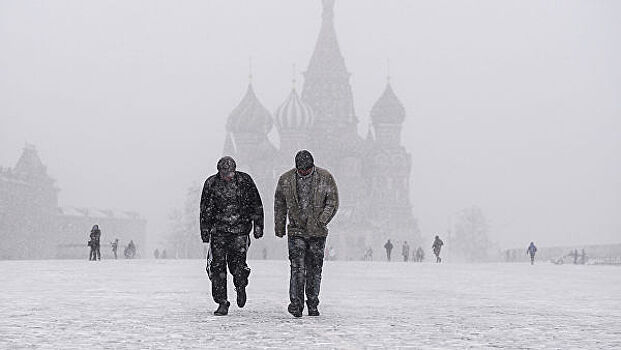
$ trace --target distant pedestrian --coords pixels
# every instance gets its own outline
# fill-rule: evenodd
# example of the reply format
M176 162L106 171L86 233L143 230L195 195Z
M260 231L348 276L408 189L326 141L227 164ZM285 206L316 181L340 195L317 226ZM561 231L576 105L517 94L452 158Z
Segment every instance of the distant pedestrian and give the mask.
M99 260L101 259L100 248L100 242L101 232L98 225L97 224L92 227L92 229L90 233L90 238L89 243L90 249L89 260L92 261Z
M577 264L579 254L578 256L578 251L579 250L575 249L573 255L574 260L573 263L576 264Z
M160 255L160 259L167 259L167 253L166 249L163 249Z
M363 257L363 260L368 261L372 261L373 259L373 251L371 247L368 247L365 251L365 253Z
M389 238L388 240L385 244L384 247L386 251L387 259L387 261L391 261L391 252L393 248L393 244L391 242Z
M136 253L136 247L132 239L129 243L127 246L124 251L124 255L126 259L132 259L135 257Z
M423 249L420 245L416 250L416 261L419 262L423 262L424 260L425 254Z
M154 257L155 259L159 259L160 255L159 249L156 248L154 251Z
M266 247L264 247L262 251L262 256L263 260L267 260L268 252Z
M402 248L402 254L404 262L407 262L409 257L410 247L406 240L404 242Z
M534 260L537 249L533 242L532 241L527 249L527 254L529 254L531 259L531 265L535 264L534 263Z
M443 242L439 237L437 234L435 237L434 243L433 241L432 247L434 254L436 257L436 263L441 263L442 259L441 260L440 255L441 249L444 243Z
M114 242L111 243L112 249L114 256L115 261L117 258L117 252L118 248L119 240L117 237Z
M586 262L586 255L584 247L582 250L581 259L581 264L585 264Z

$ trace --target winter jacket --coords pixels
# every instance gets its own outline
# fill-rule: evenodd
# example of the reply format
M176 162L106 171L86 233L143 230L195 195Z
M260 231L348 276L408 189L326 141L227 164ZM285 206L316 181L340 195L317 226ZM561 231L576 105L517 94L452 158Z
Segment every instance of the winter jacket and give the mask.
M443 242L441 239L437 238L434 242L432 246L434 253L438 254L440 251L444 243Z
M92 230L90 234L91 245L96 246L100 245L100 241L101 231L99 230Z
M217 174L211 176L205 181L200 204L200 223L201 235L203 242L209 241L209 235L248 235L254 225L263 229L264 223L264 216L262 202L257 188L249 174L236 171L233 179L229 182L225 181Z
M536 246L532 245L530 245L527 250L527 253L531 255L535 255L535 254L537 250Z
M315 167L312 177L312 193L311 214L304 221L297 191L297 173L296 169L289 170L282 175L279 179L275 193L274 206L275 230L276 235L282 237L286 232L290 235L294 235L308 237L324 237L328 235L328 231L327 226L337 212L339 203L337 186L335 181L331 174L326 170L321 168ZM287 226L287 217L289 222Z

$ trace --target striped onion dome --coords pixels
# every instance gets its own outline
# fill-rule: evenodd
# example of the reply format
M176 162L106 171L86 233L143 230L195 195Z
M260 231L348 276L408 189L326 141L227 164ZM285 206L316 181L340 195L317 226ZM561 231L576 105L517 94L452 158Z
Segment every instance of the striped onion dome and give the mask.
M274 124L270 113L259 101L254 92L251 84L249 84L246 94L235 109L230 114L227 121L227 130L234 133L253 133L268 134Z
M399 124L403 122L405 118L405 109L394 92L390 84L387 84L385 91L372 108L370 115L373 123L392 124Z
M295 89L292 89L291 93L284 103L278 108L275 115L277 130L291 130L308 129L312 126L314 115L310 106L301 100Z

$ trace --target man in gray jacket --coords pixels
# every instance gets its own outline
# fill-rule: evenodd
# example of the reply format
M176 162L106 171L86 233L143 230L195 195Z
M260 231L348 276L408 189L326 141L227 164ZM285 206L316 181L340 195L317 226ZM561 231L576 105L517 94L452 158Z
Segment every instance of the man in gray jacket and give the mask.
M296 167L283 174L279 179L275 194L274 210L275 220L275 236L282 237L288 232L288 248L291 267L290 286L290 302L288 310L294 317L301 317L304 306L304 291L306 295L309 316L319 316L318 305L322 270L326 238L328 234L327 226L334 216L338 208L338 193L336 184L332 176L327 170L315 167L313 158L309 151L304 150L297 153L295 160Z

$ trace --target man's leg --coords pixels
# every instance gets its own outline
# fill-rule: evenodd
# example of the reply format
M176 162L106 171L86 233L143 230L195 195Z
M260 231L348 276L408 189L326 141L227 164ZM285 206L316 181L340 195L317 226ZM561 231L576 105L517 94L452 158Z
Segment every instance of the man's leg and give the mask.
M246 261L247 257L247 250L249 246L249 241L250 239L248 235L236 236L231 238L231 244L228 245L227 250L228 264L229 270L233 276L233 281L237 291L237 303L239 307L244 307L246 300L245 288L248 284L248 277L250 273L250 269L247 265Z
M309 239L308 247L305 256L305 264L306 268L305 281L305 288L309 313L309 316L318 316L317 307L319 303L319 299L318 297L320 290L321 278L324 255L324 252L326 237L314 237Z
M211 265L212 281L211 280L212 288L212 296L214 301L219 304L227 303L227 272L226 268L227 254L227 245L228 241L227 237L216 236L212 236L210 241L213 257L213 261Z
M97 260L101 260L100 246L98 244L96 247L95 253L96 251Z
M304 290L305 268L305 253L307 244L304 238L290 235L288 238L288 246L290 265L291 269L289 294L290 296L290 304L288 309L290 313L297 317L300 317L304 306Z

